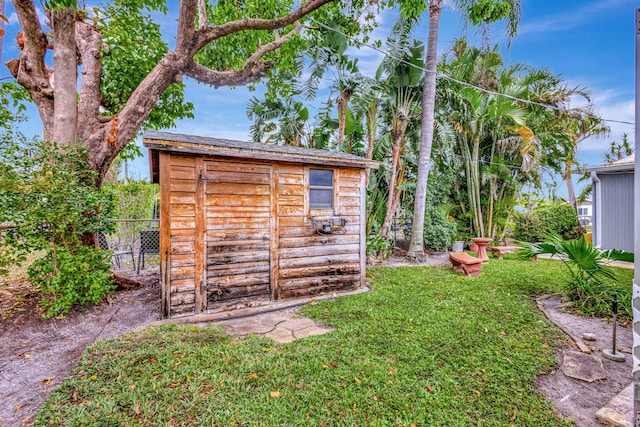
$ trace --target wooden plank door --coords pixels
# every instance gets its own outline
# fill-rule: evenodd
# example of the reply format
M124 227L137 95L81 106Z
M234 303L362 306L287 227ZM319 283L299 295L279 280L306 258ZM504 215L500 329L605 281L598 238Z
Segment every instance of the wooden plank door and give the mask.
M271 296L270 275L270 233L271 217L271 166L220 161L206 161L204 171L206 225L205 234L206 252L205 250L206 297L208 309L214 309L224 303L236 304L259 300L269 300Z

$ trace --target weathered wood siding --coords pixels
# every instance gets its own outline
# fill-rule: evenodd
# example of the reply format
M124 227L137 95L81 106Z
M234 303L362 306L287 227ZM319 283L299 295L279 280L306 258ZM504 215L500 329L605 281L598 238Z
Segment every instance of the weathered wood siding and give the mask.
M206 187L205 209L206 213L206 268L207 308L215 308L215 304L223 302L240 301L263 296L267 299L271 298L270 277L271 174L271 166L224 161L206 161L204 180Z
M308 178L308 168L304 166L280 165L278 171L277 191L279 240L277 297L283 299L316 295L334 291L358 288L361 279L360 248L361 239L360 194L361 171L357 169L344 169L334 168L334 209L310 209L308 198L309 189ZM312 225L312 219L338 218L347 220L347 226L333 234L317 234Z
M364 251L363 169L333 167L334 187L334 207L330 209L313 209L309 207L309 166L265 161L257 162L187 155L163 152L160 156L161 210L162 219L161 260L163 303L163 314L170 317L212 311L274 299L287 299L353 289L363 285ZM324 218L345 219L347 225L332 234L318 234L314 228L314 221Z
M165 282L169 280L170 286L164 286L163 292L169 303L165 310L170 317L183 314L193 314L197 311L195 307L196 299L195 294L196 274L196 216L197 182L196 157L191 156L171 155L162 153L160 158L161 178L161 202L162 234L169 233L170 241L167 246L167 239L161 239L162 264Z

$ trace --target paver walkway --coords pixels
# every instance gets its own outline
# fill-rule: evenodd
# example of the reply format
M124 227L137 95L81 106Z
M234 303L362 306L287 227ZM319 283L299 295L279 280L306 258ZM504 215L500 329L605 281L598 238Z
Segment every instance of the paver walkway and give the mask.
M313 320L296 314L297 308L289 308L276 311L216 322L225 328L235 337L242 337L249 334L259 334L270 338L277 342L284 343L290 342L294 340L310 336L325 334L334 329L316 324Z

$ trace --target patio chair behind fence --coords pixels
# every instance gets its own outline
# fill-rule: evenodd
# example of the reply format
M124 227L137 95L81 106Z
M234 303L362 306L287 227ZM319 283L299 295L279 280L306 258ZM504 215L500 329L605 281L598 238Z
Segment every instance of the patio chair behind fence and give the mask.
M119 272L123 274L135 274L140 272L157 270L159 265L159 220L155 219L145 220L122 219L114 221L116 222L115 232L107 237L111 244L119 248L131 248L134 255L135 261L128 262L129 258L127 256L120 265Z
M100 237L100 246L111 250L113 254L112 260L114 269L120 274L129 275L140 272L147 274L159 271L159 239L153 235L158 236L159 219L120 219L115 221L115 232ZM9 266L4 274L0 269L0 285L15 285L26 280L28 267L36 260L44 254L42 252L29 254L25 262L18 266ZM0 238L9 226L0 224ZM151 239L145 239L144 243L140 240L143 235L147 236L151 235Z

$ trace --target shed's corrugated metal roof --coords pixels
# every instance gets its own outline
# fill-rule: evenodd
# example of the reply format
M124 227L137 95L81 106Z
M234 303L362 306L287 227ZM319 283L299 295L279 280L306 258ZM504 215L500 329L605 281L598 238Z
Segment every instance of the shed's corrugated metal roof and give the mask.
M281 146L261 143L230 140L218 138L150 131L143 134L143 142L145 147L156 150L241 158L314 164L332 166L342 166L360 168L379 168L379 162L346 153L289 146Z

